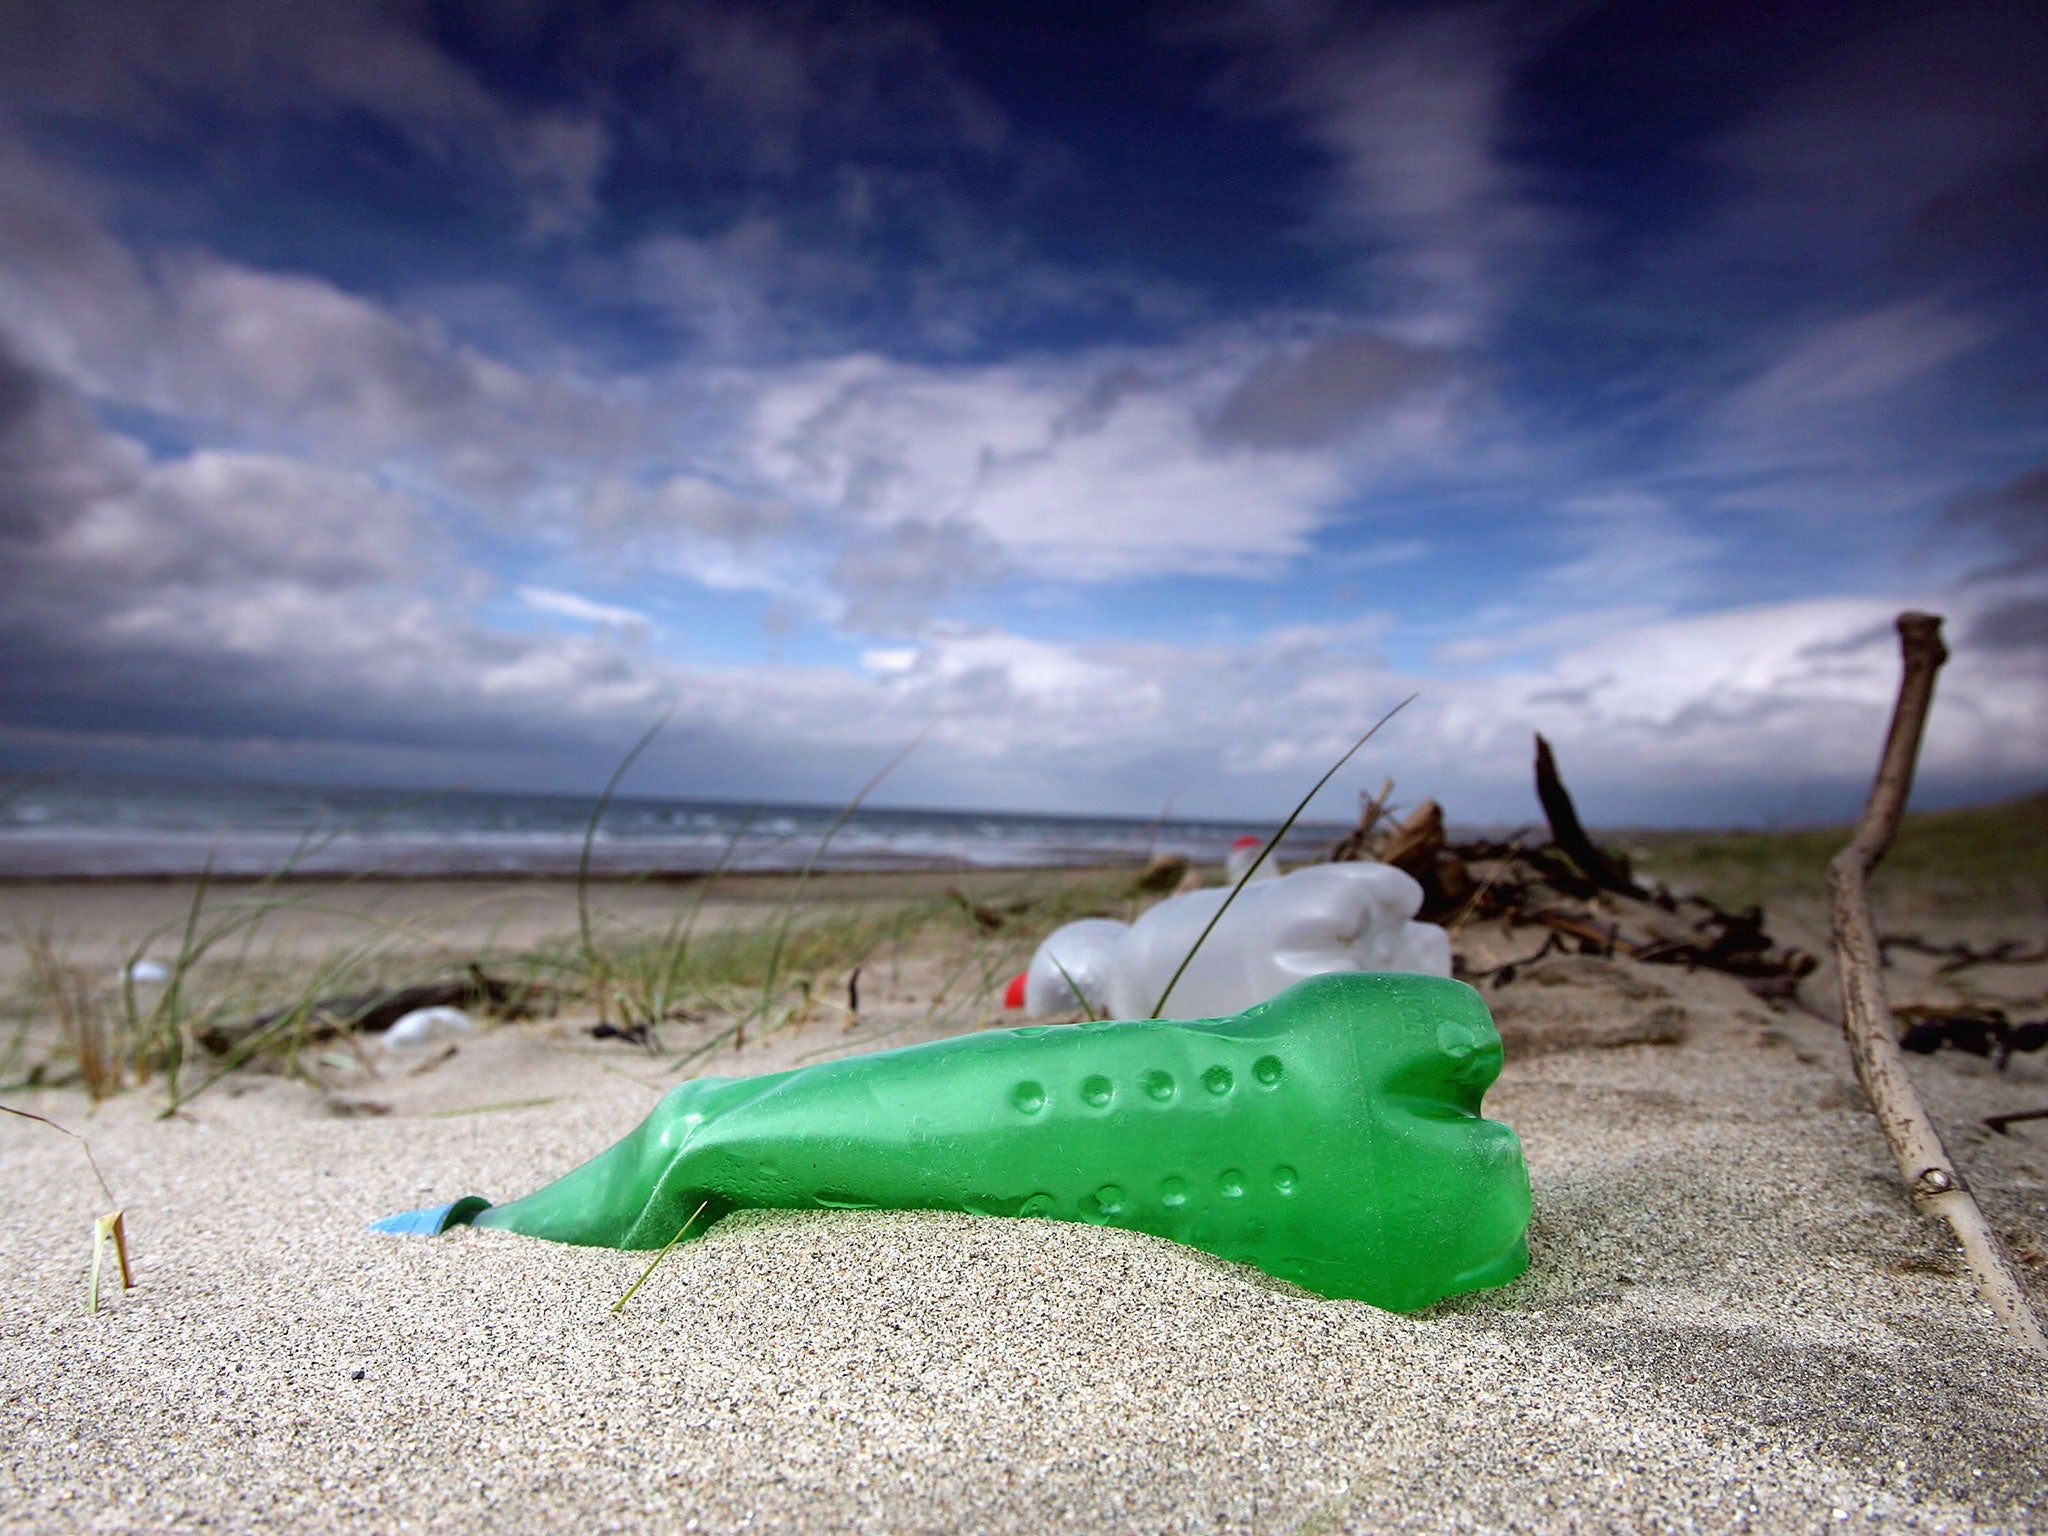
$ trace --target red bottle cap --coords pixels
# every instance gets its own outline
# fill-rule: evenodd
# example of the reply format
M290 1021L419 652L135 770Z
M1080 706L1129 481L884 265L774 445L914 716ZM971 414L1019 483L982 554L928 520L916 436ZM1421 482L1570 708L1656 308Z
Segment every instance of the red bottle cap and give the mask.
M1014 1010L1024 1007L1027 973L1020 972L1009 981L1004 994L1004 1008Z
M1254 835L1247 834L1237 837L1232 845L1233 851L1254 848L1262 847L1264 840Z

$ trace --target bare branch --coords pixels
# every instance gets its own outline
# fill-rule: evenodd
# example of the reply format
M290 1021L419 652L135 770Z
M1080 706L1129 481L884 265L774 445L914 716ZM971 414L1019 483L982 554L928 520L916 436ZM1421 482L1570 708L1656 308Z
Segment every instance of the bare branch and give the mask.
M1857 1073L1917 1207L1947 1219L1959 1239L1980 1294L2019 1347L2048 1355L2048 1343L1998 1239L1949 1157L1904 1070L1880 973L1881 956L1867 896L1867 877L1894 840L1908 798L1936 675L1947 656L1937 616L1908 612L1899 617L1904 669L1895 711L1870 798L1849 843L1828 865L1828 886L1843 1000L1843 1022Z

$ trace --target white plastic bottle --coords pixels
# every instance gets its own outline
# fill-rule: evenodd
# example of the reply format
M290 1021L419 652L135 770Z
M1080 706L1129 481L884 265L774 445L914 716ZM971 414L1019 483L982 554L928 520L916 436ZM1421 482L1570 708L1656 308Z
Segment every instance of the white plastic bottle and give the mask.
M1387 864L1358 862L1310 866L1273 880L1248 882L1204 941L1201 934L1229 895L1229 888L1210 888L1168 898L1128 926L1098 919L1057 930L1035 955L1019 999L1032 1014L1072 1010L1074 996L1048 958L1056 953L1098 1013L1121 1019L1150 1017L1165 994L1163 1016L1177 1018L1215 1017L1243 1011L1309 976L1346 970L1393 971L1450 976L1450 937L1440 926L1412 921L1424 896L1417 881ZM1199 940L1201 946L1176 983L1173 976ZM1084 941L1073 935L1081 928L1090 930ZM1043 973L1050 983L1033 985Z
M1247 834L1236 838L1226 858L1226 886L1234 886L1245 877L1246 870L1251 868L1264 846L1264 841L1255 836ZM1283 872L1276 855L1270 855L1252 871L1250 878L1254 881L1279 878Z
M1090 918L1063 925L1041 943L1024 975L1021 1003L1027 1013L1038 1016L1084 1008L1102 1017L1108 1008L1115 955L1130 931L1130 925L1110 919ZM1081 996L1077 1000L1074 987L1079 986Z
M1439 927L1412 921L1423 895L1414 879L1389 865L1360 862L1310 866L1274 881L1246 884L1186 967L1161 1010L1167 1017L1211 1017L1243 1011L1307 976L1342 970L1404 971L1449 976L1451 967L1449 936ZM1149 1017L1229 891L1212 888L1163 901L1140 918L1118 950L1109 1004L1115 1017Z

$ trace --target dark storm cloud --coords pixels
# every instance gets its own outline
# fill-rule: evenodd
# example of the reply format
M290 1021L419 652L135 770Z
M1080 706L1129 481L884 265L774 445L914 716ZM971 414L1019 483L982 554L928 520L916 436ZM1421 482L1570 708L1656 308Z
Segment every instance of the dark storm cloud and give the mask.
M429 6L342 0L311 6L276 0L114 0L84 8L54 0L21 0L0 10L0 85L10 97L66 119L125 125L148 137L175 142L223 116L265 122L322 117L345 132L363 122L396 134L428 163L456 176L480 169L502 180L524 200L529 230L537 235L577 227L595 211L595 187L608 153L607 135L591 116L581 111L508 103L434 39Z
M1972 584L1986 595L1966 635L1967 643L2004 655L2048 652L2048 465L2022 474L2001 485L1961 496L1945 507L1940 526L1946 535L1988 541L1998 552L1998 558L1974 572Z
M967 585L988 580L1002 571L1005 564L999 548L980 530L955 522L931 523L913 518L855 539L844 550L833 573L833 582L848 598L847 623L879 633L914 632L948 594Z
M2042 466L1989 490L1970 493L1951 502L1944 512L1943 521L1950 529L1987 533L2006 547L2007 559L1992 569L1997 574L2019 574L2048 567L2048 466Z
M1404 344L1370 332L1354 331L1325 338L1298 352L1270 359L1255 367L1229 395L1208 428L1211 438L1220 443L1266 448L1321 447L1338 440L1407 395L1445 382L1450 371L1443 354Z
M2017 598L1992 608L1979 615L1969 631L1969 642L1994 651L2033 651L2048 650L2048 597Z
M0 651L0 717L14 733L242 742L317 739L404 748L490 739L575 741L591 728L571 715L549 727L521 704L531 691L514 686L544 649L541 641L478 630L421 595L419 585L447 569L407 506L363 476L267 455L208 451L157 465L100 426L72 388L28 364L0 334ZM652 689L623 656L587 643L546 655L550 679L600 701L649 704Z
M42 377L17 355L0 334L0 547L7 550L15 571L66 519L65 497L59 480L70 461L70 452L83 436L80 420L64 421L62 410L53 407L48 387Z

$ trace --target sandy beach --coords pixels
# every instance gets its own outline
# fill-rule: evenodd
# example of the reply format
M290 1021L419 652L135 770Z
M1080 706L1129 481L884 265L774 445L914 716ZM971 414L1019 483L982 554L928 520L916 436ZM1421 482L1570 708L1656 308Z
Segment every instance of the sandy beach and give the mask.
M2048 1530L2048 1367L2013 1355L1978 1303L1946 1230L1912 1213L1832 1024L1715 974L1575 955L1546 958L1488 997L1509 1050L1486 1111L1521 1134L1535 1190L1532 1270L1516 1284L1404 1316L1319 1297L1155 1238L1065 1223L912 1213L738 1214L675 1250L616 1316L647 1256L555 1246L481 1230L408 1241L365 1232L372 1217L469 1193L507 1199L564 1172L626 1131L677 1077L639 1046L590 1038L588 1010L483 1029L443 1060L380 1058L372 1046L346 1082L237 1072L167 1119L155 1086L116 1094L94 1110L77 1089L19 1089L4 1101L83 1131L125 1213L139 1284L86 1316L83 1281L101 1198L76 1144L24 1120L0 1118L6 1300L0 1323L0 1525L12 1530L1245 1531ZM857 1021L832 1008L687 1068L735 1075L1002 1022L991 987L1034 934L931 935L869 972ZM2048 1307L2048 1121L1987 1131L1982 1116L2048 1106L2048 1058L2020 1054L2006 1069L1948 1051L1911 1066L1948 1143ZM573 891L538 881L524 886L354 888L451 957L484 940L504 951L574 925ZM63 941L72 964L104 970L184 899L174 887L9 887L7 922ZM1969 994L2039 1011L2043 966L1975 969ZM1903 955L1892 1001L1954 1001L1954 981ZM1529 950L1527 934L1465 933L1459 943L1483 961ZM277 961L332 940L310 912ZM657 914L675 893L645 886L605 896ZM815 897L859 903L880 889L852 881ZM1814 912L1773 923L1818 946ZM1804 993L1825 1014L1832 992L1824 970Z

